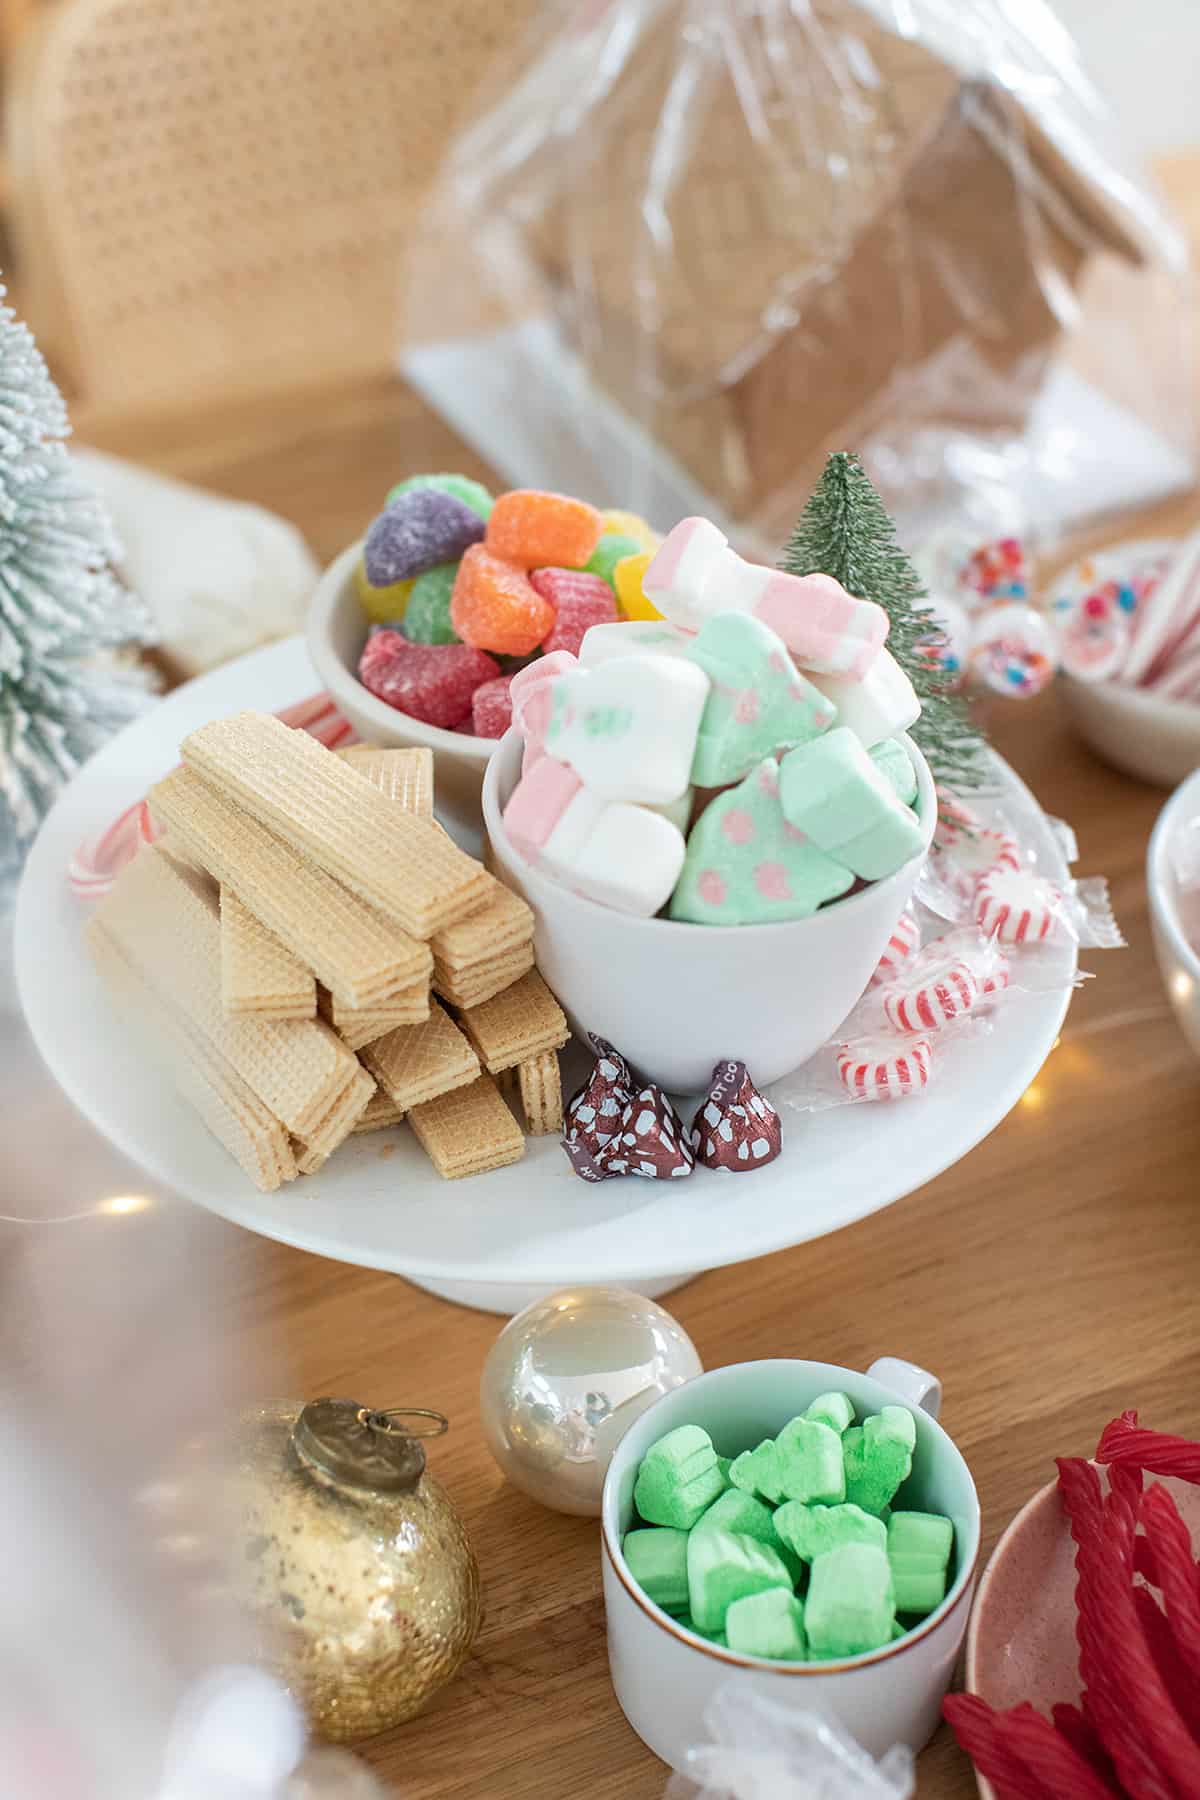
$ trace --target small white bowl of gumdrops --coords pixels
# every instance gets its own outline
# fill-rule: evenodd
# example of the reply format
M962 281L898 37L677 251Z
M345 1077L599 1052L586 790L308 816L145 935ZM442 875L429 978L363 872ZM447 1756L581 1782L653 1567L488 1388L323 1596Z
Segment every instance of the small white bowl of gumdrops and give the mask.
M687 1772L688 1752L706 1739L704 1712L717 1691L763 1696L785 1707L832 1716L875 1758L897 1743L919 1750L934 1732L968 1621L979 1553L980 1505L966 1461L936 1420L942 1390L933 1375L897 1358L882 1358L864 1375L835 1365L791 1359L744 1363L713 1370L663 1397L632 1426L613 1454L602 1502L602 1566L610 1670L617 1699L636 1733L678 1772Z
M498 874L534 908L537 963L577 1032L605 1038L651 1080L678 1094L704 1090L718 1061L740 1058L761 1087L796 1069L827 1041L862 995L913 892L936 825L937 802L930 768L908 732L921 710L911 682L882 646L889 622L882 607L855 599L827 576L791 577L742 561L708 520L685 520L671 532L642 575L643 599L665 615L595 625L582 638L578 656L546 656L513 678L514 727L490 762L483 785L484 818Z

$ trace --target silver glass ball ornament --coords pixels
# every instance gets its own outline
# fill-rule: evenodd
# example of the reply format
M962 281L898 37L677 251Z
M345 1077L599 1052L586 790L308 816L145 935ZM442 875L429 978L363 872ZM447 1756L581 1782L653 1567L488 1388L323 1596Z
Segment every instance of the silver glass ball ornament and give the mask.
M576 1287L548 1295L515 1316L500 1334L485 1363L481 1386L481 1418L488 1445L504 1476L538 1502L554 1510L581 1515L599 1515L604 1478L617 1443L634 1422L660 1396L702 1373L702 1363L687 1333L663 1307L624 1288Z

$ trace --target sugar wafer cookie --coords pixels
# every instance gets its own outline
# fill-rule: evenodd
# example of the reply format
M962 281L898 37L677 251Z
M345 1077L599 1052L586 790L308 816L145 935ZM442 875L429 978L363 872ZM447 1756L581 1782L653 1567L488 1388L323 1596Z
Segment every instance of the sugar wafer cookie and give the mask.
M337 750L337 755L405 810L427 819L433 817L434 769L432 752L428 747L384 748L362 743Z
M479 1074L479 1061L473 1048L442 1008L434 1005L428 1020L421 1024L400 1027L363 1049L360 1059L395 1104L405 1112L452 1089L473 1082Z
M351 1049L356 1051L400 1025L420 1023L429 1017L431 1005L428 984L423 982L402 990L375 1008L356 1009L343 1007L324 987L319 991L319 1008L321 1016L335 1029Z
M529 940L500 956L483 962L477 967L459 971L449 970L434 957L433 990L459 1009L467 1009L480 1005L511 986L535 966L534 944Z
M149 847L122 871L109 895L100 902L96 916L151 987L215 1045L263 1103L298 1137L304 1138L317 1127L354 1065L353 1056L321 1020L270 1021L249 1016L226 1018L221 1001L219 917L214 899L163 853Z
M485 894L486 872L429 821L396 806L365 777L303 733L292 730L265 714L245 713L201 727L183 740L183 761L218 790L384 915L418 938L427 939L436 929L477 908Z
M301 1174L315 1173L352 1132L377 1090L375 1081L363 1067L356 1066L340 1092L335 1096L326 1114L303 1144L297 1158L297 1166Z
M563 1103L558 1056L555 1051L546 1051L517 1064L517 1074L521 1101L528 1133L533 1136L558 1135L563 1130Z
M375 1092L353 1126L351 1135L361 1135L390 1127L401 1122L404 1116L403 1112L383 1090L377 1086Z
M380 916L351 893L209 787L193 771L179 768L152 789L150 799L154 814L185 847L345 1003L356 1006L377 1005L404 984L428 978L433 964L428 946Z
M485 1173L521 1159L526 1144L520 1128L490 1077L484 1073L469 1084L445 1093L414 1108L408 1121L438 1174L447 1181Z
M463 1010L460 1021L488 1073L494 1074L546 1051L560 1049L571 1035L562 1009L535 968L488 1002Z
M86 932L89 951L109 994L135 1030L143 1030L162 1058L176 1088L259 1190L270 1193L297 1176L297 1168L287 1130L204 1035L195 1031L160 997L129 960L98 918L91 920Z
M222 1004L227 1015L252 1014L272 1019L311 1018L316 1015L316 981L310 970L283 945L227 887L220 893Z

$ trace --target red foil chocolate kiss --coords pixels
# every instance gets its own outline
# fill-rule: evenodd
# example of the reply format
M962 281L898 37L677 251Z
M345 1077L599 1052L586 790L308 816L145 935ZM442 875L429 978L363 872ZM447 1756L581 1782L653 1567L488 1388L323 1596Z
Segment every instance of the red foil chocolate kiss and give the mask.
M709 1094L693 1118L690 1141L697 1158L707 1167L742 1172L766 1165L781 1154L782 1122L775 1108L756 1088L743 1061L731 1060L715 1065Z

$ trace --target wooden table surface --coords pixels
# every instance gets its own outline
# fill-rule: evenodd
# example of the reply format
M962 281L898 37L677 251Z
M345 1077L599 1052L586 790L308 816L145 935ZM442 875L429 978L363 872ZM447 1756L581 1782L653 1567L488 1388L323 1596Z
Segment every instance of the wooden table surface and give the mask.
M1055 1454L1087 1454L1106 1420L1132 1404L1154 1425L1200 1436L1200 1359L1194 1303L1200 1259L1200 1068L1172 1021L1152 953L1143 872L1146 842L1163 794L1111 772L1070 735L1052 692L1034 704L997 709L990 722L993 739L1051 811L1073 822L1081 845L1080 873L1108 875L1129 949L1083 957L1098 977L1075 996L1059 1046L1012 1115L954 1170L880 1214L816 1243L699 1278L667 1300L709 1366L750 1358L793 1355L864 1367L879 1353L898 1353L941 1373L946 1388L944 1422L971 1465L983 1503L985 1555L1022 1501L1052 1476ZM472 1661L423 1717L364 1751L391 1789L411 1800L590 1793L612 1800L651 1800L668 1777L622 1719L607 1677L596 1524L545 1512L506 1485L485 1449L478 1422L478 1375L500 1321L447 1305L390 1276L335 1264L214 1223L224 1268L248 1315L236 1350L251 1394L255 1366L287 1360L292 1392L437 1405L455 1427L430 1460L464 1514L482 1565L488 1615ZM347 390L165 427L90 434L92 441L277 510L298 522L323 559L357 534L391 481L410 469L478 466L399 384L382 377ZM962 1800L975 1792L969 1765L943 1729L919 1763L922 1800ZM1200 497L1164 507L1138 524L1172 530L1200 516Z

